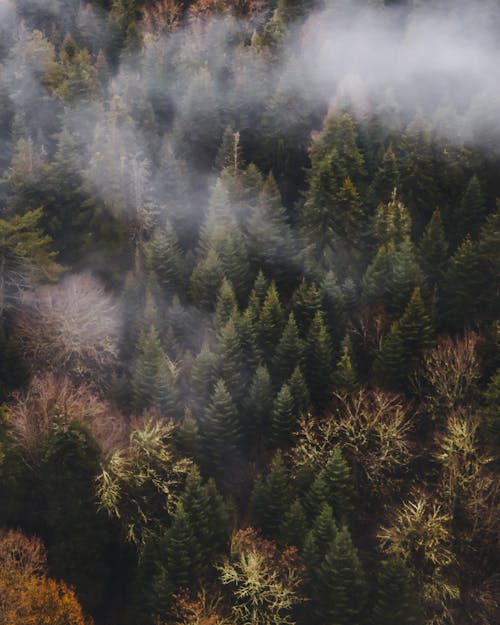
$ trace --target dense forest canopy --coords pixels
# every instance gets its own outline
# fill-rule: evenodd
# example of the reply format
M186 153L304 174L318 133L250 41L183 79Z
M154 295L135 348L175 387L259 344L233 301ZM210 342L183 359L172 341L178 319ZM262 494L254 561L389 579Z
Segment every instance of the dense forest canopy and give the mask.
M494 0L455 3L408 0L0 0L0 625L494 625L500 622L499 532L500 374L500 3Z

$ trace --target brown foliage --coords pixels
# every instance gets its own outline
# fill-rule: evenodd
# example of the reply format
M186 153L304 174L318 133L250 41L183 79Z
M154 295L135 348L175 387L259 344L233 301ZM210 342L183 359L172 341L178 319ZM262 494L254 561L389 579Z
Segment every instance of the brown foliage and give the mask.
M121 330L121 318L119 308L113 297L106 292L101 282L89 273L66 276L58 285L47 285L39 288L29 298L26 309L18 318L16 324L16 336L34 370L50 370L70 376L79 381L85 381L101 387L118 361L118 342Z
M194 599L190 597L187 593L177 595L175 605L173 611L175 625L231 625L231 621L223 615L221 604L223 599L219 596L211 596L203 589L199 591Z
M144 34L148 33L156 36L165 35L175 30L178 26L181 13L181 6L174 0L158 0L152 4L144 5L141 9L142 18L139 24L139 28L143 31Z
M126 440L129 434L128 425L123 416L107 403L97 397L90 387L84 384L76 385L66 377L57 378L52 373L33 377L28 388L24 393L18 392L14 394L13 399L7 408L9 426L17 442L32 461L36 463L44 449L48 436L54 428L77 422L87 427L104 452L109 454Z
M0 537L0 625L92 625L92 621L85 618L74 591L63 582L58 582L46 577L46 554L43 546L38 539L25 537L21 532L11 531Z

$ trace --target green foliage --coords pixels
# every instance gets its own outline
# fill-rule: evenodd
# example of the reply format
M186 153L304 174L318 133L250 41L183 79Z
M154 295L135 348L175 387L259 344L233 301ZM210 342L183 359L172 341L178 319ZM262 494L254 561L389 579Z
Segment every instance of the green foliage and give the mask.
M419 264L424 274L427 285L432 290L437 286L441 285L445 273L448 256L448 244L446 239L440 212L437 208L433 214L419 242Z
M293 545L299 548L303 546L307 532L308 526L307 517L299 499L295 499L288 510L285 514L279 530L280 540L284 545Z
M372 622L376 625L415 625L423 623L422 610L415 589L415 584L411 577L407 568L401 560L393 558L382 563L377 577L377 591L373 611Z
M276 397L273 403L271 414L271 441L276 446L285 446L289 444L292 432L294 431L298 416L295 412L295 402L289 385L285 383L281 388Z
M277 379L281 381L287 380L293 372L296 367L300 367L303 362L304 344L299 335L299 330L292 311L289 317L275 351L273 368L276 373Z
M260 347L268 359L274 352L283 330L284 320L283 310L280 301L279 295L274 281L268 289L259 314L258 325L258 332Z
M312 402L320 407L324 407L329 399L331 392L331 384L333 369L333 365L332 361L333 357L330 337L327 329L325 325L322 313L318 311L313 319L306 338L306 347L305 368L307 383L310 393Z
M290 505L290 498L292 493L289 475L282 456L281 452L277 451L273 457L268 474L265 479L256 481L254 489L252 493L250 506L254 517L265 532L271 535L277 535L286 513Z

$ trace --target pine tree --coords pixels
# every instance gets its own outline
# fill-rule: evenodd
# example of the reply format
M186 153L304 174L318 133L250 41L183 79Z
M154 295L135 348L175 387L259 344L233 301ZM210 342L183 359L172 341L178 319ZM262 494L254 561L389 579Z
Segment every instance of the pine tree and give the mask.
M282 332L284 323L283 312L275 282L272 282L268 289L259 314L258 327L258 332L260 345L266 359L269 360L274 352Z
M395 322L391 327L389 332L383 339L380 351L378 353L373 366L375 377L380 381L391 384L391 382L397 387L402 386L404 379L404 375L405 355L403 342L398 322Z
M350 353L349 344L344 345L341 357L336 366L333 375L333 386L337 392L346 393L351 393L357 389L358 383L356 372L353 366Z
M145 252L146 256L146 265L151 273L154 275L159 285L166 293L171 295L176 292L182 292L185 287L185 262L182 256L177 237L170 224L167 224L165 229L156 228L153 233L151 240L147 243Z
M484 275L481 269L481 264L477 248L469 237L466 238L450 259L443 283L443 293L442 314L447 327L454 331L459 331L466 325L474 322L478 313L478 306L484 282Z
M304 543L308 528L308 524L306 515L299 499L295 499L284 516L279 530L280 542L285 545L293 545L301 549Z
M460 229L458 235L461 239L468 235L472 237L476 237L479 231L481 225L486 215L486 204L478 177L474 174L470 180L462 198L459 217L456 222Z
M419 264L424 274L427 285L432 292L436 286L440 288L445 273L448 256L448 243L447 243L439 209L436 209L433 214L419 242Z
M226 387L237 406L241 404L245 390L245 386L243 378L245 359L245 355L242 350L238 334L233 319L229 319L222 332L217 347L217 353L220 365L219 370L221 378L224 380Z
M220 376L220 365L218 355L211 350L205 342L201 349L194 362L191 371L191 386L194 392L193 403L199 410L203 410L211 397L213 389L217 380Z
M338 522L347 522L351 517L354 510L355 496L351 472L349 466L343 456L339 447L335 447L322 473L322 476L328 487L329 492L328 497L328 501Z
M381 203L385 203L389 201L394 191L399 185L399 173L397 160L392 145L389 145L384 154L382 161L375 174L369 190L369 198L370 204L374 207Z
M271 437L272 443L276 446L286 446L290 441L291 434L297 421L297 416L294 411L294 400L289 386L285 382L274 400L271 415Z
M274 456L271 463L269 472L264 481L258 480L255 485L251 498L250 507L254 517L265 532L272 536L277 535L290 504L291 488L289 474L284 462L281 452L277 451Z
M205 258L200 259L193 271L190 280L190 284L191 294L195 304L201 308L205 308L209 310L213 309L217 295L220 290L224 276L224 271L219 257L215 249L210 249Z
M224 277L217 298L215 308L215 325L216 329L220 330L224 327L231 317L238 309L238 304L234 290L230 282Z
M311 574L313 585L319 567L325 555L331 548L334 542L338 532L331 507L326 502L321 505L318 512L314 518L313 524L311 529L307 534L304 542L303 559Z
M245 403L245 430L253 440L258 434L269 430L274 398L274 391L270 375L266 367L261 364L255 371Z
M186 407L183 417L179 424L176 434L176 446L182 456L188 457L196 461L199 457L201 444L198 424L189 407Z
M147 332L143 330L140 335L137 347L137 354L132 373L131 383L134 409L139 413L148 407L155 406L160 408L159 403L163 404L161 408L165 407L164 404L169 403L170 399L174 394L174 385L169 370L170 365L163 351L157 330L151 325ZM161 386L157 387L160 382Z
M401 560L391 559L382 563L377 578L377 590L373 612L372 621L374 625L419 625L424 622L422 612L414 583L407 568Z
M177 413L178 391L176 384L176 370L173 364L163 352L160 357L158 362L157 369L154 381L155 387L153 403L160 411L163 416L174 417Z
M304 343L300 338L298 329L293 312L291 312L280 339L277 346L274 356L274 364L273 369L276 374L277 379L282 382L287 380L291 375L296 367L300 367L303 363L304 349Z
M203 444L203 462L209 473L223 473L225 468L229 469L235 466L240 458L242 438L241 427L236 407L223 380L219 379L215 386L211 400L205 411L201 433Z
M385 204L379 204L376 210L373 221L373 234L379 245L385 245L391 242L398 245L404 242L411 234L412 220L408 210L404 204L397 198L396 191L394 191L389 201Z
M311 401L309 392L305 378L300 368L296 366L288 382L289 387L293 398L294 406L294 411L297 416L305 414L311 409Z
M330 548L326 554L316 573L312 588L312 596L314 611L323 622L333 623L337 625L349 625L362 621L366 605L367 587L364 574L357 551L352 542L348 529L344 526L338 532Z
M301 332L301 336L305 337L310 326L318 312L321 311L321 295L316 285L313 283L309 285L303 277L300 284L294 292L292 296L292 304L294 316Z
M316 475L304 499L304 507L310 519L314 519L320 512L324 503L329 504L330 496L330 487L325 479L324 472L322 471Z
M318 312L314 318L309 330L306 340L306 347L305 368L308 386L311 396L312 402L320 408L324 408L330 397L332 373L333 368L332 363L332 350L330 338L324 322L322 313Z

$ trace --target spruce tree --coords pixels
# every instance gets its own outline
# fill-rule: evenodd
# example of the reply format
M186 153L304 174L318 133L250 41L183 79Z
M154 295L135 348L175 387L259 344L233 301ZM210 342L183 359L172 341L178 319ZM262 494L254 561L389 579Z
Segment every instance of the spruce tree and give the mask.
M277 346L274 356L274 364L273 369L278 380L282 382L286 381L291 375L296 367L300 367L303 363L304 349L304 343L300 338L298 329L293 312L291 312L280 339Z
M322 473L322 476L328 487L328 501L333 511L336 520L340 522L346 522L350 520L354 510L355 498L355 494L351 472L349 466L343 456L339 447L337 445L334 449Z
M330 496L330 486L325 478L324 472L320 471L315 477L304 499L304 507L308 517L312 520L318 515L324 503L329 504Z
M419 264L424 274L426 283L432 293L436 286L440 288L445 273L448 256L448 243L446 239L439 209L436 209L433 214L419 242Z
M215 328L220 331L226 324L235 312L237 312L238 304L234 290L230 282L225 278L224 278L220 287L215 306Z
M302 338L306 336L310 326L318 312L321 311L321 294L316 285L313 283L309 285L304 277L300 284L294 292L292 296L292 305L294 317L300 330Z
M190 282L190 290L195 304L201 308L213 310L217 295L221 287L224 276L224 270L217 252L213 248L208 250L207 255L199 260L191 275Z
M353 366L350 352L349 345L345 343L341 357L337 363L333 375L333 386L337 392L350 394L355 391L358 386L358 382L356 372Z
M375 174L368 193L370 204L374 207L380 203L384 203L389 201L394 191L399 185L399 173L397 160L392 145L389 146L384 154L382 161Z
M324 322L322 313L318 311L315 316L307 334L306 343L305 371L306 373L308 386L313 404L320 408L324 408L330 398L332 374L333 373L331 340Z
M295 412L294 400L289 386L285 383L281 388L276 397L273 403L271 415L271 439L274 446L285 446L289 444L292 432L297 421L297 415Z
M180 422L176 432L176 446L182 456L185 456L197 461L200 454L200 436L198 424L189 407L186 407L184 414Z
M270 423L273 406L274 396L274 391L270 375L266 367L261 365L255 371L245 403L245 429L248 435L253 439L258 435L270 430Z
M290 480L287 468L284 462L281 452L277 451L274 456L271 463L269 472L264 481L258 480L255 485L251 498L250 507L254 517L265 532L272 536L276 536L282 523L286 513L290 505L290 498L292 494Z
M245 355L242 350L238 334L233 319L230 319L225 326L221 334L219 342L217 346L217 354L219 358L219 372L232 398L239 407L245 393L245 387L243 377L243 373L245 362Z
M167 224L164 229L156 228L151 239L146 246L146 265L149 270L155 277L157 282L160 286L167 294L171 295L176 292L182 292L185 288L185 282L186 278L184 269L185 265L176 235L170 224Z
M138 341L136 361L133 367L131 383L134 409L139 413L151 406L155 406L161 409L170 407L171 403L175 403L175 386L169 371L169 364L163 351L157 331L154 326L150 326L148 331L142 331Z
M405 564L400 559L390 559L382 563L377 576L377 589L372 616L373 625L421 625L424 621L422 611L414 582Z
M324 501L313 520L312 526L305 538L303 550L303 560L310 572L312 585L314 583L318 568L324 558L326 553L330 550L337 535L338 531L333 515L331 507Z
M219 356L210 349L207 343L204 343L191 368L191 386L194 393L193 404L198 410L203 410L211 397L214 385L220 376L220 367Z
M284 516L279 530L280 542L285 545L293 545L300 549L302 548L306 537L308 526L307 517L299 499L295 499Z
M307 413L311 408L311 402L310 395L304 375L299 367L295 367L294 371L288 381L288 385L290 389L293 398L295 415L300 416Z
M282 332L284 323L283 312L278 292L274 281L269 287L259 313L258 328L259 342L267 362L274 352Z
M201 433L203 444L203 463L209 473L223 473L225 468L229 470L237 464L241 454L242 435L238 412L223 380L219 379L215 386L211 400L205 410Z
M350 625L363 621L364 613L366 607L367 587L364 574L357 551L353 543L347 527L343 526L338 532L317 571L312 586L312 593L313 609L322 622L338 625Z
M474 174L471 178L463 195L461 201L459 218L456 222L460 229L458 235L462 238L468 235L472 237L476 237L486 214L486 204L478 177Z

